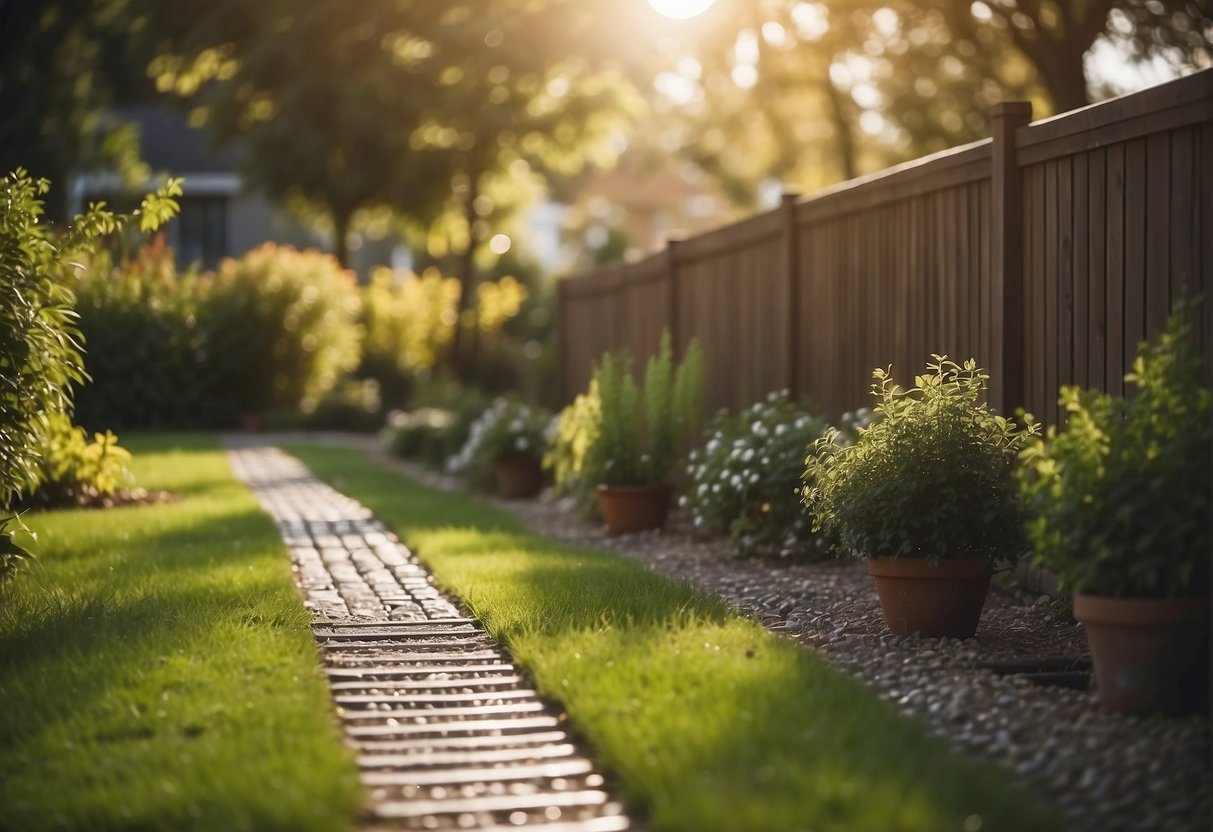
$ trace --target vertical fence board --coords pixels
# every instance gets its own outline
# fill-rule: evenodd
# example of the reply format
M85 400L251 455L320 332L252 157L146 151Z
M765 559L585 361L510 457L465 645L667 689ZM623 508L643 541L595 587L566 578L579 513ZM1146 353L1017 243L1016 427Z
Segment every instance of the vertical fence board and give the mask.
M1123 393L1124 340L1125 214L1125 147L1120 144L1107 148L1106 232L1105 238L1106 266L1106 357L1105 378L1106 390L1117 395Z
M1146 314L1147 332L1156 332L1164 326L1170 311L1170 262L1172 229L1170 214L1171 162L1171 136L1165 132L1150 136L1147 143L1146 245L1144 274L1146 285Z

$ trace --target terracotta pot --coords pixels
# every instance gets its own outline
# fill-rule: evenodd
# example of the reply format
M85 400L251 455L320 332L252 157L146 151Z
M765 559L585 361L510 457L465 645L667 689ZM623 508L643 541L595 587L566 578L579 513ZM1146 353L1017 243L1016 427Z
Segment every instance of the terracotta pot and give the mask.
M532 456L513 456L499 460L495 467L497 490L499 496L510 499L535 497L541 489L543 484L543 475L539 458Z
M884 618L890 631L898 635L920 634L927 637L971 638L975 633L986 598L991 572L985 562L977 559L940 560L937 567L931 567L926 557L869 557L868 562L869 573L874 577Z
M1074 594L1073 616L1084 624L1091 650L1097 688L1101 702L1109 710L1128 713L1161 712L1175 715L1204 709L1208 694L1208 598L1121 598Z
M597 492L603 517L611 535L618 535L647 530L662 528L665 524L674 487L670 484L644 486L617 486L597 485Z
M266 427L266 420L264 414L257 412L244 413L241 419L242 431L252 433L259 433L264 431Z

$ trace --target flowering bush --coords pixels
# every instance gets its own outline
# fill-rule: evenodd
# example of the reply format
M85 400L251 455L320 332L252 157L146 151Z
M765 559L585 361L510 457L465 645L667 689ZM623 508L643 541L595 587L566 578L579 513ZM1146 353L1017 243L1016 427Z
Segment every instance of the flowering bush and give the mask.
M743 553L769 553L783 555L824 549L824 544L813 535L811 519L804 510L799 493L807 448L827 429L827 423L790 398L784 390L734 416L722 411L705 433L705 445L691 453L687 470L690 487L679 503L690 512L696 530L729 532Z
M459 451L447 461L447 472L463 477L476 487L488 487L492 485L495 463L511 457L540 457L544 452L546 435L551 416L546 411L506 399L498 399L472 423L467 440Z
M579 395L554 418L548 430L547 445L549 449L543 460L544 467L553 472L555 493L560 497L571 496L583 512L591 512L596 505L594 490L596 484L587 467L590 452L597 440L600 426L601 409L597 385L592 380L588 391Z

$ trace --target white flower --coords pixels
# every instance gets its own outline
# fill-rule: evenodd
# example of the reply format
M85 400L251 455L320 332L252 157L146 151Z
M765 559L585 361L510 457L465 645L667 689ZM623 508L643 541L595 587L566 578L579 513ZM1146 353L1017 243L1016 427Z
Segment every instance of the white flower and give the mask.
M714 454L719 447L719 441L714 438L708 442L705 449L707 454Z
M515 438L514 446L517 451L525 451L529 449L530 443L526 436L519 436Z
M774 431L775 436L780 436L784 434L787 430L787 425L780 423L782 424L777 425Z
M746 450L742 456L742 462L748 463L752 461L754 457L755 453L752 448Z

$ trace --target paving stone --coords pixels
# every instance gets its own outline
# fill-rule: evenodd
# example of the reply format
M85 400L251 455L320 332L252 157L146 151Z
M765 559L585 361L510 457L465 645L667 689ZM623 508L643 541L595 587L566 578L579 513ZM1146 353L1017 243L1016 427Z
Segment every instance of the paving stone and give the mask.
M617 832L631 827L621 805L603 790L603 779L561 728L564 718L543 701L482 627L435 587L427 570L367 509L316 479L297 461L273 447L234 447L230 456L233 467L273 517L290 554L297 584L314 616L313 628L348 743L359 751L359 765L368 794L368 811L376 830L514 829L531 826L558 832Z

